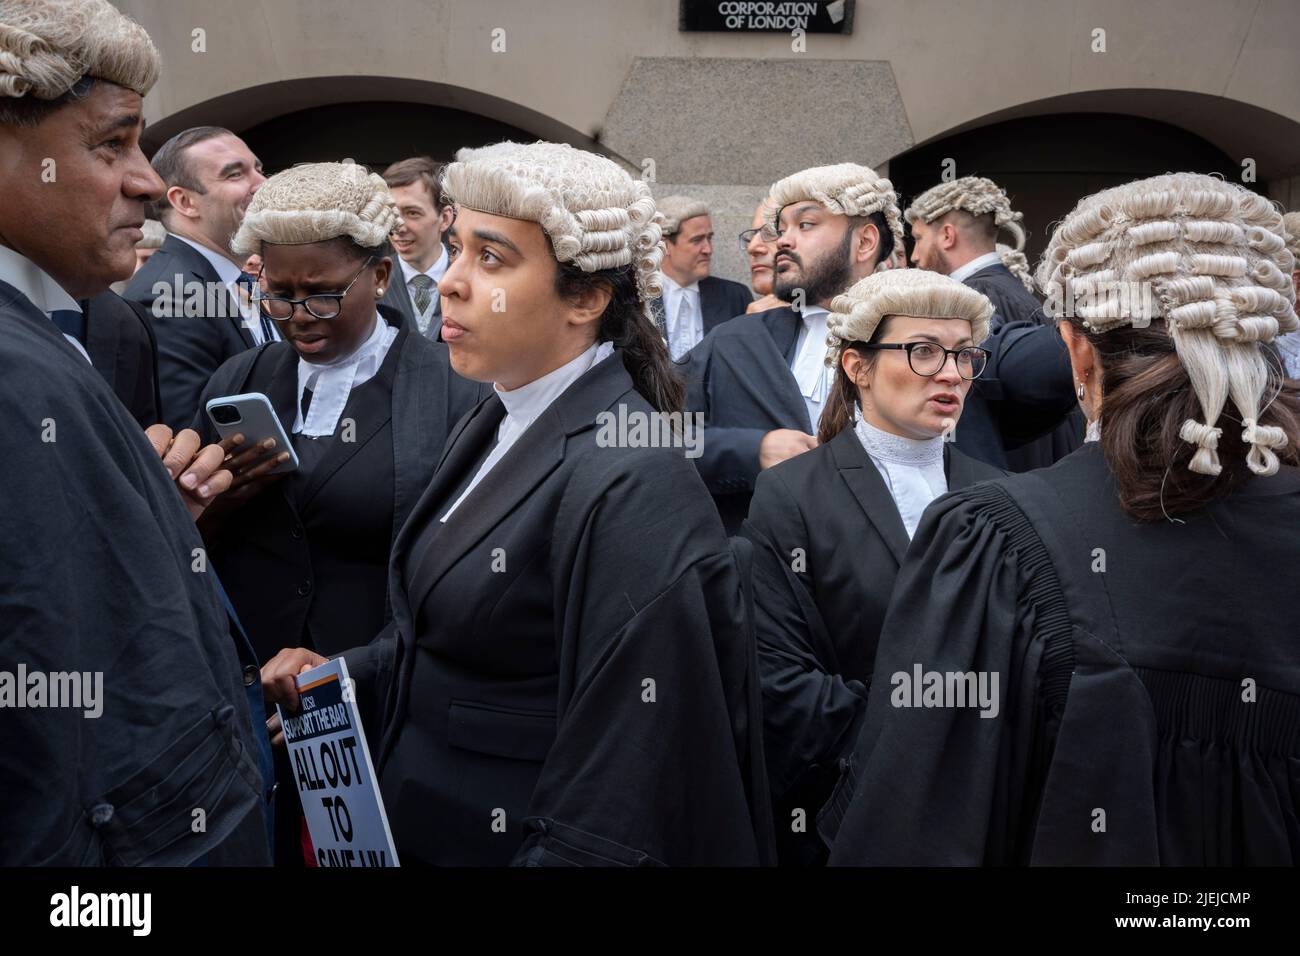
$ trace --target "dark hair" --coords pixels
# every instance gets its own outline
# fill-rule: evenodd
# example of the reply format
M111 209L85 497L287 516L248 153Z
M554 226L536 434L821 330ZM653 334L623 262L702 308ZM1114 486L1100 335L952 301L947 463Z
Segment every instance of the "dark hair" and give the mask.
M401 160L392 164L383 172L382 177L390 188L400 188L419 182L426 187L437 209L441 210L447 204L441 189L440 180L444 165L426 155Z
M168 139L155 153L151 161L152 168L164 182L166 189L177 186L202 195L207 190L198 179L186 156L189 148L207 140L224 135L234 135L229 129L213 126L201 126L184 130ZM151 217L162 221L165 214L170 212L172 208L165 191L163 195L152 203Z
M557 262L556 292L563 299L574 300L594 286L606 285L613 294L600 320L597 341L611 341L622 352L624 362L638 392L657 410L663 412L681 412L684 404L684 385L673 368L666 345L647 313L639 294L633 264L590 273L583 271L571 262Z
M1229 495L1252 475L1245 461L1250 448L1241 441L1241 429L1229 427L1233 422L1226 408L1217 424L1223 429L1217 448L1222 471L1216 477L1191 471L1186 467L1196 449L1178 435L1185 420L1203 420L1203 411L1161 319L1154 320L1148 328L1122 327L1100 335L1083 329L1081 319L1065 318L1096 349L1101 365L1101 448L1117 484L1122 508L1138 521L1155 521L1194 511ZM1300 387L1285 380L1279 371L1270 378L1258 424L1280 427L1289 439L1286 447L1274 450L1283 464L1300 464ZM1257 345L1267 362L1276 367L1278 359L1268 346ZM1275 388L1279 389L1274 400L1267 401Z
M823 444L831 440L847 427L852 427L854 416L854 407L858 400L858 388L848 375L841 360L837 365L833 384L818 423L818 443ZM871 368L878 359L880 352L866 349L860 340L843 344L840 354L849 349L858 350L867 368ZM887 315L879 322L870 339L870 343L880 342L893 316Z

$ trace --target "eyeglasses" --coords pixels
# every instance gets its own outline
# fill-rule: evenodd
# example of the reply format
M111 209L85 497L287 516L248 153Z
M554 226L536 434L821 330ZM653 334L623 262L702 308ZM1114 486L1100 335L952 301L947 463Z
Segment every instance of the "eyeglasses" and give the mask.
M766 243L774 242L778 237L776 230L770 225L766 225L757 229L749 229L739 234L738 238L741 251L746 251L748 246L755 236L758 235Z
M299 299L258 294L254 298L262 314L274 320L285 321L291 319L297 305L302 304L309 314L318 319L331 319L337 316L341 310L342 300L373 260L375 256L370 256L342 293L318 293Z
M926 378L939 373L946 364L949 355L954 357L959 375L969 381L977 379L986 367L989 353L982 348L971 346L956 350L948 349L934 343L924 342L913 342L900 344L882 344L876 343L852 346L873 350L906 350L909 364L913 372Z

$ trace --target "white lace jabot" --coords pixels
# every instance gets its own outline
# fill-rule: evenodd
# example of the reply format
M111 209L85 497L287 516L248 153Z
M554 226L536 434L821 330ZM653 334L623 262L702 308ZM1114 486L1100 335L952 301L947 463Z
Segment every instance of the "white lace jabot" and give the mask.
M913 536L922 514L931 502L948 490L944 464L944 440L942 435L923 440L912 439L886 432L868 423L856 411L854 431L867 454L879 471L897 507L909 538Z

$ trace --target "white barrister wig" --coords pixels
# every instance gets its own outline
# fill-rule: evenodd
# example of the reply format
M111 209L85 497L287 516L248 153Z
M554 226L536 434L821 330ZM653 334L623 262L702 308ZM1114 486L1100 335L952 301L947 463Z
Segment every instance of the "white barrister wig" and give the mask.
M663 255L662 219L646 182L635 179L611 159L564 144L541 142L526 145L507 141L479 149L461 149L441 177L444 193L457 207L538 223L549 238L557 260L590 273L634 264L642 306L662 294L657 272Z
M1283 215L1283 225L1287 248L1295 259L1297 264L1297 268L1300 268L1300 212L1288 212Z
M107 81L146 96L158 78L161 66L159 52L144 29L105 0L0 0L0 97L30 97L51 101L69 92L84 77Z
M381 246L391 232L401 226L401 219L391 193L382 177L355 163L304 163L281 172L266 180L249 205L241 225L232 242L232 250L241 255L261 253L263 244L302 244L322 242L345 236L368 250Z
M1026 239L1022 224L1023 215L1013 210L1006 192L994 182L984 177L967 176L937 185L918 196L903 214L907 222L921 221L928 224L954 211L962 211L973 217L992 216L996 229L1008 233L1013 240L1008 251L1004 252L999 248L1005 266L1033 292L1033 283L1025 257L1013 255L1023 249Z
M675 236L682 222L700 216L710 215L710 209L701 201L682 195L671 195L656 201L657 208L664 218L662 232L665 237Z
M1189 470L1210 476L1221 473L1216 444L1222 432L1217 424L1230 397L1240 416L1243 442L1250 446L1246 464L1255 474L1272 475L1280 464L1272 449L1286 446L1282 429L1258 424L1261 400L1270 378L1270 365L1260 345L1299 328L1291 276L1295 259L1286 246L1282 216L1267 199L1240 186L1203 174L1173 173L1138 181L1087 196L1057 227L1037 268L1037 278L1048 299L1047 308L1058 317L1074 315L1090 333L1102 334L1125 325L1163 327L1170 337L1203 412L1204 422L1186 419L1180 437L1197 447Z
M1001 243L995 243L995 250L999 255L1004 265L1031 293L1035 292L1035 288L1031 269L1027 257L1023 252Z
M895 249L903 248L903 228L896 195L890 181L879 176L870 167L849 163L807 168L773 184L768 196L774 207L770 222L775 226L781 209L792 203L808 200L816 201L834 213L854 217L882 213L892 235Z
M973 344L980 344L987 336L994 307L986 296L961 282L931 271L918 269L893 269L877 272L860 280L832 300L827 324L829 349L827 365L837 367L843 346L851 342L869 342L881 322L890 315L942 319L963 319L970 322Z

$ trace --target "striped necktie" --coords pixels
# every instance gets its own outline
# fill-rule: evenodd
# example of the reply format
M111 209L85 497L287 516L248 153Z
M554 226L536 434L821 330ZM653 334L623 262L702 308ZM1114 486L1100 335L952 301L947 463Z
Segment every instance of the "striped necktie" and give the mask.
M418 274L410 280L410 284L414 287L415 291L413 302L422 333L427 328L428 322L427 314L433 295L433 279L425 274Z
M261 325L263 342L268 343L276 341L277 337L273 323L254 303L254 294L256 287L256 277L249 273L241 271L236 283L243 289L243 300L257 309Z

